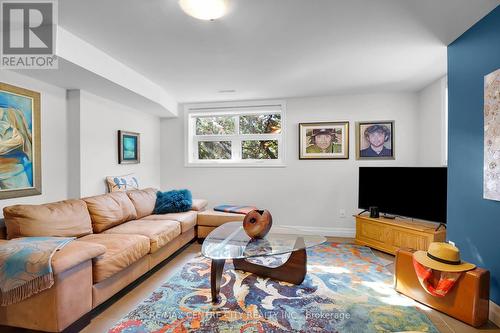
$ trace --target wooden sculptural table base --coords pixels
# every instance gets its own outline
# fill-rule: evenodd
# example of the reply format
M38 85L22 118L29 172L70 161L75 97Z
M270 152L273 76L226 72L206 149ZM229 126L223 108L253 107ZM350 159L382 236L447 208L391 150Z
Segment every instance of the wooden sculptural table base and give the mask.
M298 248L299 250L291 251L289 257L285 263L277 267L269 267L249 262L245 259L233 259L233 262L235 269L253 273L261 277L265 277L298 285L302 283L307 273L307 256L303 238L297 238L294 248ZM217 303L220 289L222 274L225 262L225 259L212 259L211 264L211 290L212 302Z

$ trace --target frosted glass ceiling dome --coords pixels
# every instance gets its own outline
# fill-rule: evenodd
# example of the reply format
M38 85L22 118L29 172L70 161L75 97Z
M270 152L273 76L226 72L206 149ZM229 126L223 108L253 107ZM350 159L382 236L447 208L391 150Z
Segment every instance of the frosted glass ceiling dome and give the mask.
M214 20L219 18L223 16L227 13L228 9L228 4L229 0L179 0L179 4L183 11L187 14L198 19L203 20Z

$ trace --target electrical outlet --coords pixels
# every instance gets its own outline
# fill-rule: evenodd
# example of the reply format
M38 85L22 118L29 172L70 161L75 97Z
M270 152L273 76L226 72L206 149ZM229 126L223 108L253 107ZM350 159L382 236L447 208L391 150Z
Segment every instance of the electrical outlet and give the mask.
M346 217L346 213L345 209L340 209L339 212L339 216L340 218L344 218Z

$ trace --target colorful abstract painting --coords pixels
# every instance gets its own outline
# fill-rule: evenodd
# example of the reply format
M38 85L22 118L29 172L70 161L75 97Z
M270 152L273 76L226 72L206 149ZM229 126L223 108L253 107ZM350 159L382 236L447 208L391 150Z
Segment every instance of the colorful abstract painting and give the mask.
M41 190L40 153L40 94L35 92L5 84L0 82L0 198L8 198L40 194Z
M500 69L499 69L484 77L484 198L487 199L500 201Z
M122 164L140 163L140 133L121 131L121 129L118 133L118 141L119 163Z
M137 138L133 136L124 135L123 140L123 151L124 159L130 160L131 159L136 159L137 157Z
M226 261L220 293L221 301L217 304L211 304L210 287L210 261L199 255L168 280L147 299L141 303L108 332L113 333L138 332L322 332L400 332L405 331L438 332L427 316L415 307L416 303L393 290L393 276L373 254L369 248L350 244L326 243L308 250L308 272L305 280L300 286L260 277L241 271L235 271L230 261ZM278 261L287 260L281 256L271 258ZM270 266L276 266L271 262L266 262Z

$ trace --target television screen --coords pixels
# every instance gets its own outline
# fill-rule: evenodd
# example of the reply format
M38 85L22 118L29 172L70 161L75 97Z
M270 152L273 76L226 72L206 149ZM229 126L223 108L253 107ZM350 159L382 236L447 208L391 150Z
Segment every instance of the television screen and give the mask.
M359 209L367 209L371 206L377 206L380 212L388 214L414 218L442 223L446 223L447 195L447 168L442 167L359 167L359 182L358 205Z

